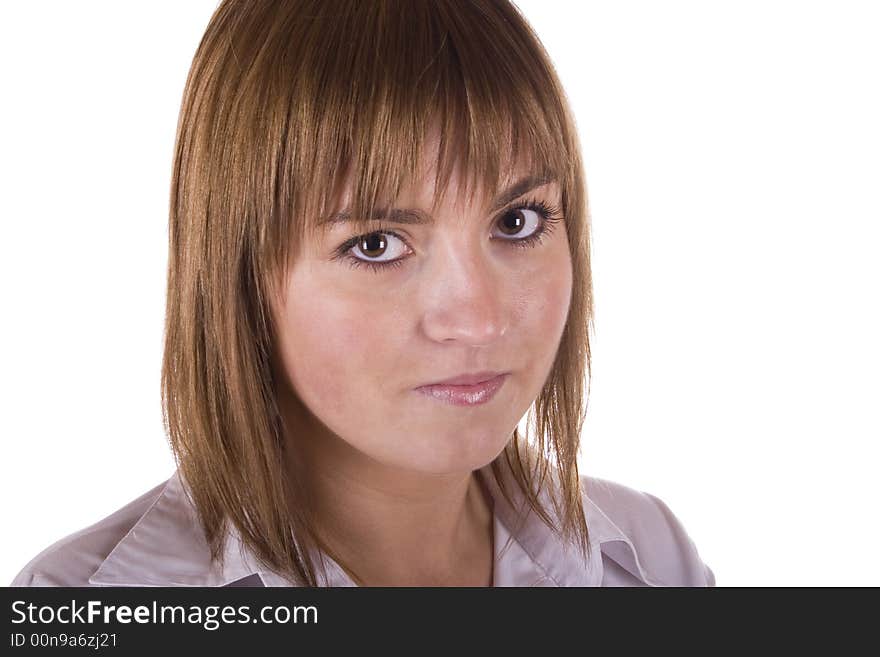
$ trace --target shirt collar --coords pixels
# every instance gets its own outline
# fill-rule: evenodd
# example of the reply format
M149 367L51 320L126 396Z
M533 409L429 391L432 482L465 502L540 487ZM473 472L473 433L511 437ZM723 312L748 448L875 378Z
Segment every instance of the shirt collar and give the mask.
M288 580L261 565L234 530L228 533L222 567L213 562L194 507L185 492L185 485L178 470L166 483L159 496L118 543L89 579L89 584L101 586L232 586L243 580L271 586L291 586ZM494 586L600 586L603 577L602 552L609 554L626 569L649 584L654 584L644 571L632 542L588 496L583 496L584 512L590 536L591 552L587 561L575 547L563 541L530 509L517 529L518 510L525 500L506 469L501 469L516 506L511 506L503 497L487 465L479 473L494 502ZM326 555L318 554L323 560L326 576L319 583L325 586L355 586L347 573ZM541 495L546 509L553 509L545 490Z

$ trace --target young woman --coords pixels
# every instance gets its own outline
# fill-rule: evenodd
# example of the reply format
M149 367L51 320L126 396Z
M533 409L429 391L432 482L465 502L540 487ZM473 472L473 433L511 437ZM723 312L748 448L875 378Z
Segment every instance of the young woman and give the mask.
M113 515L49 547L22 570L13 585L452 585L456 586L713 585L715 580L675 515L657 497L578 473L577 459L588 388L592 308L588 207L578 141L565 96L545 51L516 8L505 0L291 0L260 2L225 0L215 12L192 63L180 114L171 190L168 295L162 387L166 427L179 467L175 475Z

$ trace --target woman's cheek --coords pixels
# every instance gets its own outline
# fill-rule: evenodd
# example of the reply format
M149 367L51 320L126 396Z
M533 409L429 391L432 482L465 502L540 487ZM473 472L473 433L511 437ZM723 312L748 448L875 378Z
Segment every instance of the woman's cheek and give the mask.
M534 356L533 363L536 380L535 395L540 389L553 366L568 314L572 288L572 279L570 265L570 256L566 253L547 265L542 276L534 276L525 301L529 338L529 350Z
M364 339L355 328L358 324L344 306L317 290L301 285L295 299L289 300L286 331L286 364L295 390L299 396L313 412L336 412L341 409L349 392L351 370L361 351L357 342Z
M554 256L550 253L527 272L521 281L521 293L519 302L530 316L532 322L537 323L544 330L542 334L545 339L553 333L547 333L547 329L552 329L564 323L570 303L572 280L570 257L567 252L558 254L558 249L553 252Z

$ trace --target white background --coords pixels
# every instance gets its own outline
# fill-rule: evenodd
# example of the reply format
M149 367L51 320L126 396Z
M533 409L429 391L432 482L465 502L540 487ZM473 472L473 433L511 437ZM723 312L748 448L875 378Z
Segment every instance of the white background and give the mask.
M592 393L584 439L583 471L652 493L664 500L682 521L721 585L880 585L877 465L880 313L878 307L880 212L880 94L877 75L880 45L876 3L847 1L805 2L583 2L524 0L518 3L547 47L569 94L581 134L592 208L597 329ZM0 327L3 540L0 544L0 583L8 583L29 559L55 540L95 522L171 475L174 466L161 425L159 386L164 306L168 188L177 112L189 64L216 1L3 3L0 7L0 181L2 320Z

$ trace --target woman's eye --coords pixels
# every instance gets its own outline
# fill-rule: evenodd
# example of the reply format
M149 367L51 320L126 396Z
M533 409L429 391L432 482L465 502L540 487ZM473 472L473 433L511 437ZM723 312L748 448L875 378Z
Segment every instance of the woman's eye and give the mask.
M535 247L551 232L555 223L561 220L558 207L548 205L543 201L530 201L501 212L494 221L497 231L493 231L493 235L501 235L496 239L515 247ZM401 266L411 250L403 239L392 231L383 229L352 238L340 246L336 252L336 257L345 261L352 267L368 266L375 271Z
M370 234L358 237L352 248L353 251L358 252L363 255L370 261L380 263L385 263L398 258L405 254L406 250L406 245L395 233L375 232Z
M340 246L337 252L337 257L347 262L350 266L355 267L366 265L374 270L378 270L388 267L396 267L401 265L409 249L403 239L394 232L383 230L355 237Z
M509 242L511 246L522 248L536 247L542 242L543 238L551 233L555 224L562 219L559 207L549 205L541 200L532 200L521 205L505 210L495 222L499 228L502 241Z
M524 207L507 210L496 223L502 235L519 240L532 235L541 229L543 218L536 210Z

